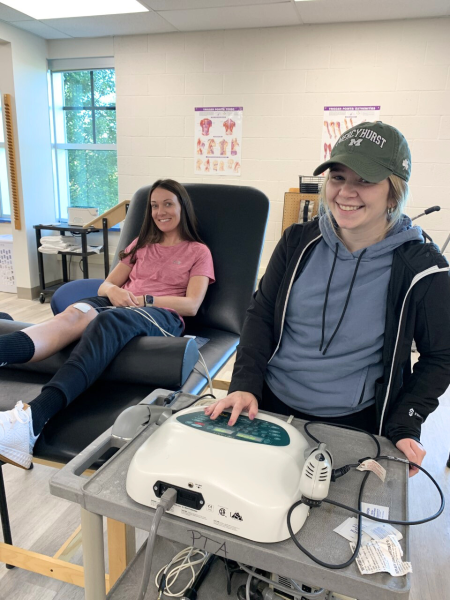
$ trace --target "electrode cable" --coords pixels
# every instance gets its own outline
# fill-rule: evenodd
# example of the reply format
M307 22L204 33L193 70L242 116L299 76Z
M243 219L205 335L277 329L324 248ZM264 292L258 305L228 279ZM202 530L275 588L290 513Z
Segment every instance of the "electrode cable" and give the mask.
M361 545L362 535L361 521L362 516L375 521L395 525L416 525L425 523L434 520L443 512L445 505L445 501L443 493L439 485L429 472L421 466L406 459L399 458L392 456L380 456L380 444L373 434L354 427L320 421L309 421L304 426L305 431L308 436L320 445L320 441L310 433L309 428L310 424L321 424L360 432L365 434L371 438L375 443L377 447L377 452L373 460L390 460L416 467L421 471L425 473L435 486L439 494L441 501L440 507L436 513L430 517L414 521L404 521L400 520L384 519L367 514L361 510L362 498L363 493L370 471L366 472L361 483L358 498L358 510L338 502L324 498L323 502L345 509L358 515L357 541L355 550L349 560L344 563L338 564L330 564L320 560L303 547L297 539L291 525L291 516L296 507L304 503L301 499L292 505L287 514L287 526L292 540L298 548L316 563L327 568L334 569L341 569L346 567L353 563L357 556ZM368 458L360 459L359 464L346 465L346 467L355 467Z

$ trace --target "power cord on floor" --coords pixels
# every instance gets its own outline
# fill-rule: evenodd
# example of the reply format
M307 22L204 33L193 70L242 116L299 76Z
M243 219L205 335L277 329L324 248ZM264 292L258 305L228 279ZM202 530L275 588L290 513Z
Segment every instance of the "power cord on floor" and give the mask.
M391 456L380 456L380 444L373 434L354 427L319 421L312 421L305 424L304 429L308 436L319 444L321 442L311 434L308 427L313 424L322 424L360 432L366 434L375 442L377 449L376 455L372 460L390 460L416 467L421 471L424 472L433 483L438 491L441 501L440 507L436 513L430 517L414 521L405 521L379 518L365 513L361 510L362 498L366 482L371 472L366 472L361 483L358 498L358 509L353 508L332 500L325 498L322 501L350 511L358 515L357 540L355 550L349 560L344 563L338 564L330 564L322 561L313 555L301 545L295 536L291 523L291 516L296 507L304 503L301 499L292 505L288 512L287 519L287 526L292 540L299 549L316 563L327 568L334 569L341 569L346 567L353 563L357 556L361 545L362 535L361 519L364 517L376 521L393 525L416 525L425 523L435 519L443 512L445 505L445 501L443 493L440 487L433 477L424 468L409 460ZM345 474L352 468L355 468L370 456L359 460L357 464L346 465L339 469L333 470L334 476L334 480Z

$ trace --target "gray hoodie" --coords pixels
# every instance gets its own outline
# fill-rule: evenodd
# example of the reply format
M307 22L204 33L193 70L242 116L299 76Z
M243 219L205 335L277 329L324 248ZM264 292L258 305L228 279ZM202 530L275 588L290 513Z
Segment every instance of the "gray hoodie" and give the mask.
M410 218L405 215L383 240L367 248L350 253L337 237L327 216L320 217L319 225L323 237L314 250L300 276L294 284L288 299L285 323L280 348L267 366L266 380L270 388L279 399L296 410L324 417L337 417L362 410L374 402L375 382L383 373L381 361L384 333L387 295L394 249L408 241L423 240L420 227L412 227Z

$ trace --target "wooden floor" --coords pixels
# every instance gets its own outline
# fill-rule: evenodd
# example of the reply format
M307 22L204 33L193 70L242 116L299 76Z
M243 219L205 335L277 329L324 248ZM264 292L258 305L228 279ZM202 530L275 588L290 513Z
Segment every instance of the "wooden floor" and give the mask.
M55 470L38 464L30 473L7 465L4 470L14 543L24 548L52 556L80 523L78 506L50 495L47 484ZM411 560L413 568L412 589L408 600L450 600L450 507L440 518L428 524L411 528ZM19 569L7 570L4 565L0 565L0 600L82 600L84 596L83 589ZM446 466L450 445L450 391L447 390L437 411L430 416L424 428L422 441L428 452L424 465L434 476L443 490L446 500L450 500L450 470ZM0 312L8 312L14 319L32 323L42 322L52 316L49 304L40 305L37 301L19 300L12 294L0 293ZM411 518L420 518L435 511L438 505L437 495L426 482L424 476L416 476L410 482ZM82 564L81 548L66 558L76 564ZM222 375L226 376L232 374L229 366L222 369ZM143 532L138 532L137 539L139 544L143 538Z

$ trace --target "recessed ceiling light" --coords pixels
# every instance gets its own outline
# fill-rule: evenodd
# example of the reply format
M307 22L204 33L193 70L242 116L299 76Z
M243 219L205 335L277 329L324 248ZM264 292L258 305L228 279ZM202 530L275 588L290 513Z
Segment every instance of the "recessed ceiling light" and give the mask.
M33 18L38 20L62 18L79 17L143 12L149 11L145 7L136 0L73 0L72 2L60 0L2 0L2 3Z

